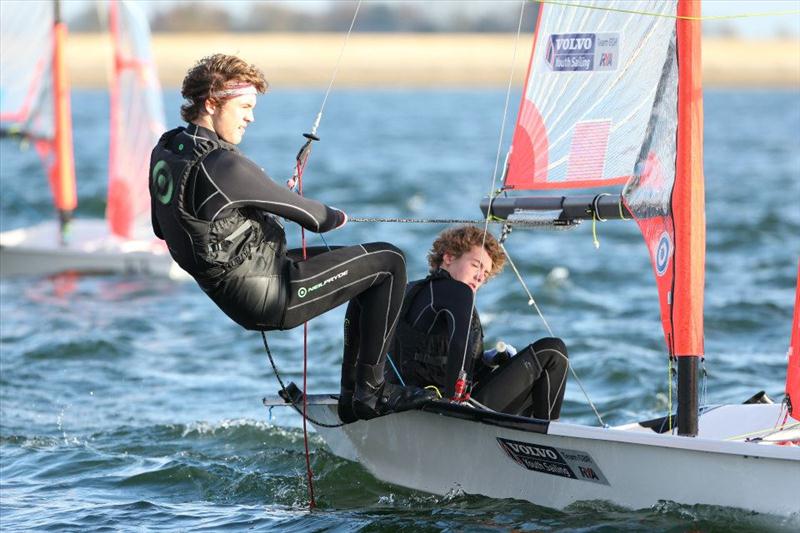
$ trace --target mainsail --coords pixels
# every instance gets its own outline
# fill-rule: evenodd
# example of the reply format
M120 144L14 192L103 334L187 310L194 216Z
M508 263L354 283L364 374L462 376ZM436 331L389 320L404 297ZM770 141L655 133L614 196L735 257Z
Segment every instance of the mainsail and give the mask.
M112 233L123 238L150 236L150 209L146 178L148 170L150 151L165 130L165 121L159 81L150 48L150 33L147 20L141 10L131 2L113 0L109 7L109 25L113 46L113 63L110 92L111 106L108 207L106 215Z
M648 247L658 286L662 323L670 357L689 356L690 366L679 364L679 372L689 377L703 353L703 301L705 246L704 189L702 166L702 91L700 71L700 0L583 1L540 2L530 63L509 157L504 188L513 190L593 188L624 184L621 202L638 223ZM693 389L686 398L697 398ZM619 217L625 216L620 205Z
M70 95L63 55L67 27L58 18L58 3L13 1L5 1L0 4L0 119L3 135L12 135L33 141L44 163L50 182L56 207L65 221L77 205L70 110Z

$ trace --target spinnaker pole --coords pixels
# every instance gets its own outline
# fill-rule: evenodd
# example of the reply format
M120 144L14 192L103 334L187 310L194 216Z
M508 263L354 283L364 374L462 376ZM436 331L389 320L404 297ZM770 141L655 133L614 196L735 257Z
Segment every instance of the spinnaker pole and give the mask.
M697 387L699 362L704 355L703 316L705 255L705 219L703 163L703 102L702 97L700 0L679 0L677 11L677 56L679 73L678 84L678 117L675 185L672 194L672 206L675 229L675 266L672 314L671 319L674 333L673 354L678 359L678 435L695 436L698 432L698 400Z
M70 90L65 62L64 53L67 31L66 24L61 20L60 1L54 0L53 53L53 92L55 116L55 159L50 169L49 178L56 208L59 216L61 243L66 243L69 226L73 212L77 205L77 198L74 163L70 98Z

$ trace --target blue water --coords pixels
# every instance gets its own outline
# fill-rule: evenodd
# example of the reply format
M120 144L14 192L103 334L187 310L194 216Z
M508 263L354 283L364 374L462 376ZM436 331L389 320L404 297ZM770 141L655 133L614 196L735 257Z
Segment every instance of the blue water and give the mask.
M800 517L786 519L712 507L665 504L633 511L595 501L556 511L525 503L459 495L437 497L378 482L359 466L334 457L315 434L310 438L319 509L308 513L300 419L287 410L265 411L259 399L278 390L258 336L231 323L195 285L126 276L0 280L0 527L9 530L232 530L247 529L374 531L703 530L797 530ZM708 246L706 292L707 403L740 402L762 388L776 400L782 398L795 279L800 247L800 92L706 91L705 101ZM305 194L341 208L354 216L479 217L477 202L491 187L505 94L501 91L340 91L331 96L305 177ZM633 222L610 222L597 226L600 248L594 249L589 223L568 232L514 230L507 245L554 333L565 339L575 368L606 422L613 424L665 414L667 407L667 369L652 272L642 240ZM320 107L322 92L276 89L261 100L241 148L278 180L289 176L294 156ZM107 161L107 93L78 90L72 95L81 217L103 216ZM19 152L12 141L1 141L2 230L24 226L52 216L48 190L35 151ZM482 289L478 302L490 342L501 338L520 347L547 332L510 271ZM411 280L425 275L424 251L441 227L422 225L351 225L328 235L330 245L387 239L407 252ZM342 308L311 321L309 392L335 391L339 380ZM302 378L302 330L271 334L271 346L285 379ZM595 424L596 420L577 384L569 382L563 414L566 421ZM171 124L177 124L179 100L171 90L166 103ZM756 480L742 490L769 491ZM299 231L289 230L290 244L299 244ZM547 276L556 269L566 269L567 277Z

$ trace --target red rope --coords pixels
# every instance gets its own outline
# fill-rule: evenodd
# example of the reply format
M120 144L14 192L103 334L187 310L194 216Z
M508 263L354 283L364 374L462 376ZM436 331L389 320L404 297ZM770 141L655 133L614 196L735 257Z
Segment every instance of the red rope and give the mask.
M304 443L308 485L308 491L310 500L308 509L313 510L316 506L313 482L313 472L311 467L308 441L307 422L307 379L308 341L308 322L304 322L304 329L303 373L303 423ZM296 173L298 181L298 193L303 196L302 181L302 176L305 166L305 157L303 161L297 160ZM301 241L302 245L303 259L307 260L307 252L304 228L301 227Z

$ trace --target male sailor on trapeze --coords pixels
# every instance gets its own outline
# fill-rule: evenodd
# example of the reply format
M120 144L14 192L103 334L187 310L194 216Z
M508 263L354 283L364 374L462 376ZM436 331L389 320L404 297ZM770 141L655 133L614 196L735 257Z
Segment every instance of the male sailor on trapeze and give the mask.
M491 235L474 226L463 226L443 231L434 242L428 256L430 275L426 278L409 284L401 312L394 344L390 354L399 374L387 367L387 377L393 381L425 387L434 386L445 399L463 401L470 397L494 411L543 419L559 419L565 389L568 364L567 350L562 340L557 338L541 338L518 353L508 344L505 352L484 351L482 325L473 304L475 293L489 279L501 271L505 262L505 255L496 239Z
M346 420L368 419L391 412L413 409L436 397L433 393L414 386L404 387L384 382L384 368L387 351L392 341L406 283L405 259L401 251L391 244L378 242L345 247L307 249L307 260L300 250L287 250L284 228L278 217L298 223L307 230L322 233L341 227L348 221L345 212L298 195L272 181L261 168L236 149L252 120L258 94L266 93L268 85L261 70L235 56L218 54L200 60L184 77L181 93L185 100L180 113L188 125L165 132L152 152L150 167L152 221L155 234L166 241L173 259L196 280L207 295L232 319L245 328L255 330L289 330L349 300L345 330L346 359L343 363L339 409Z

